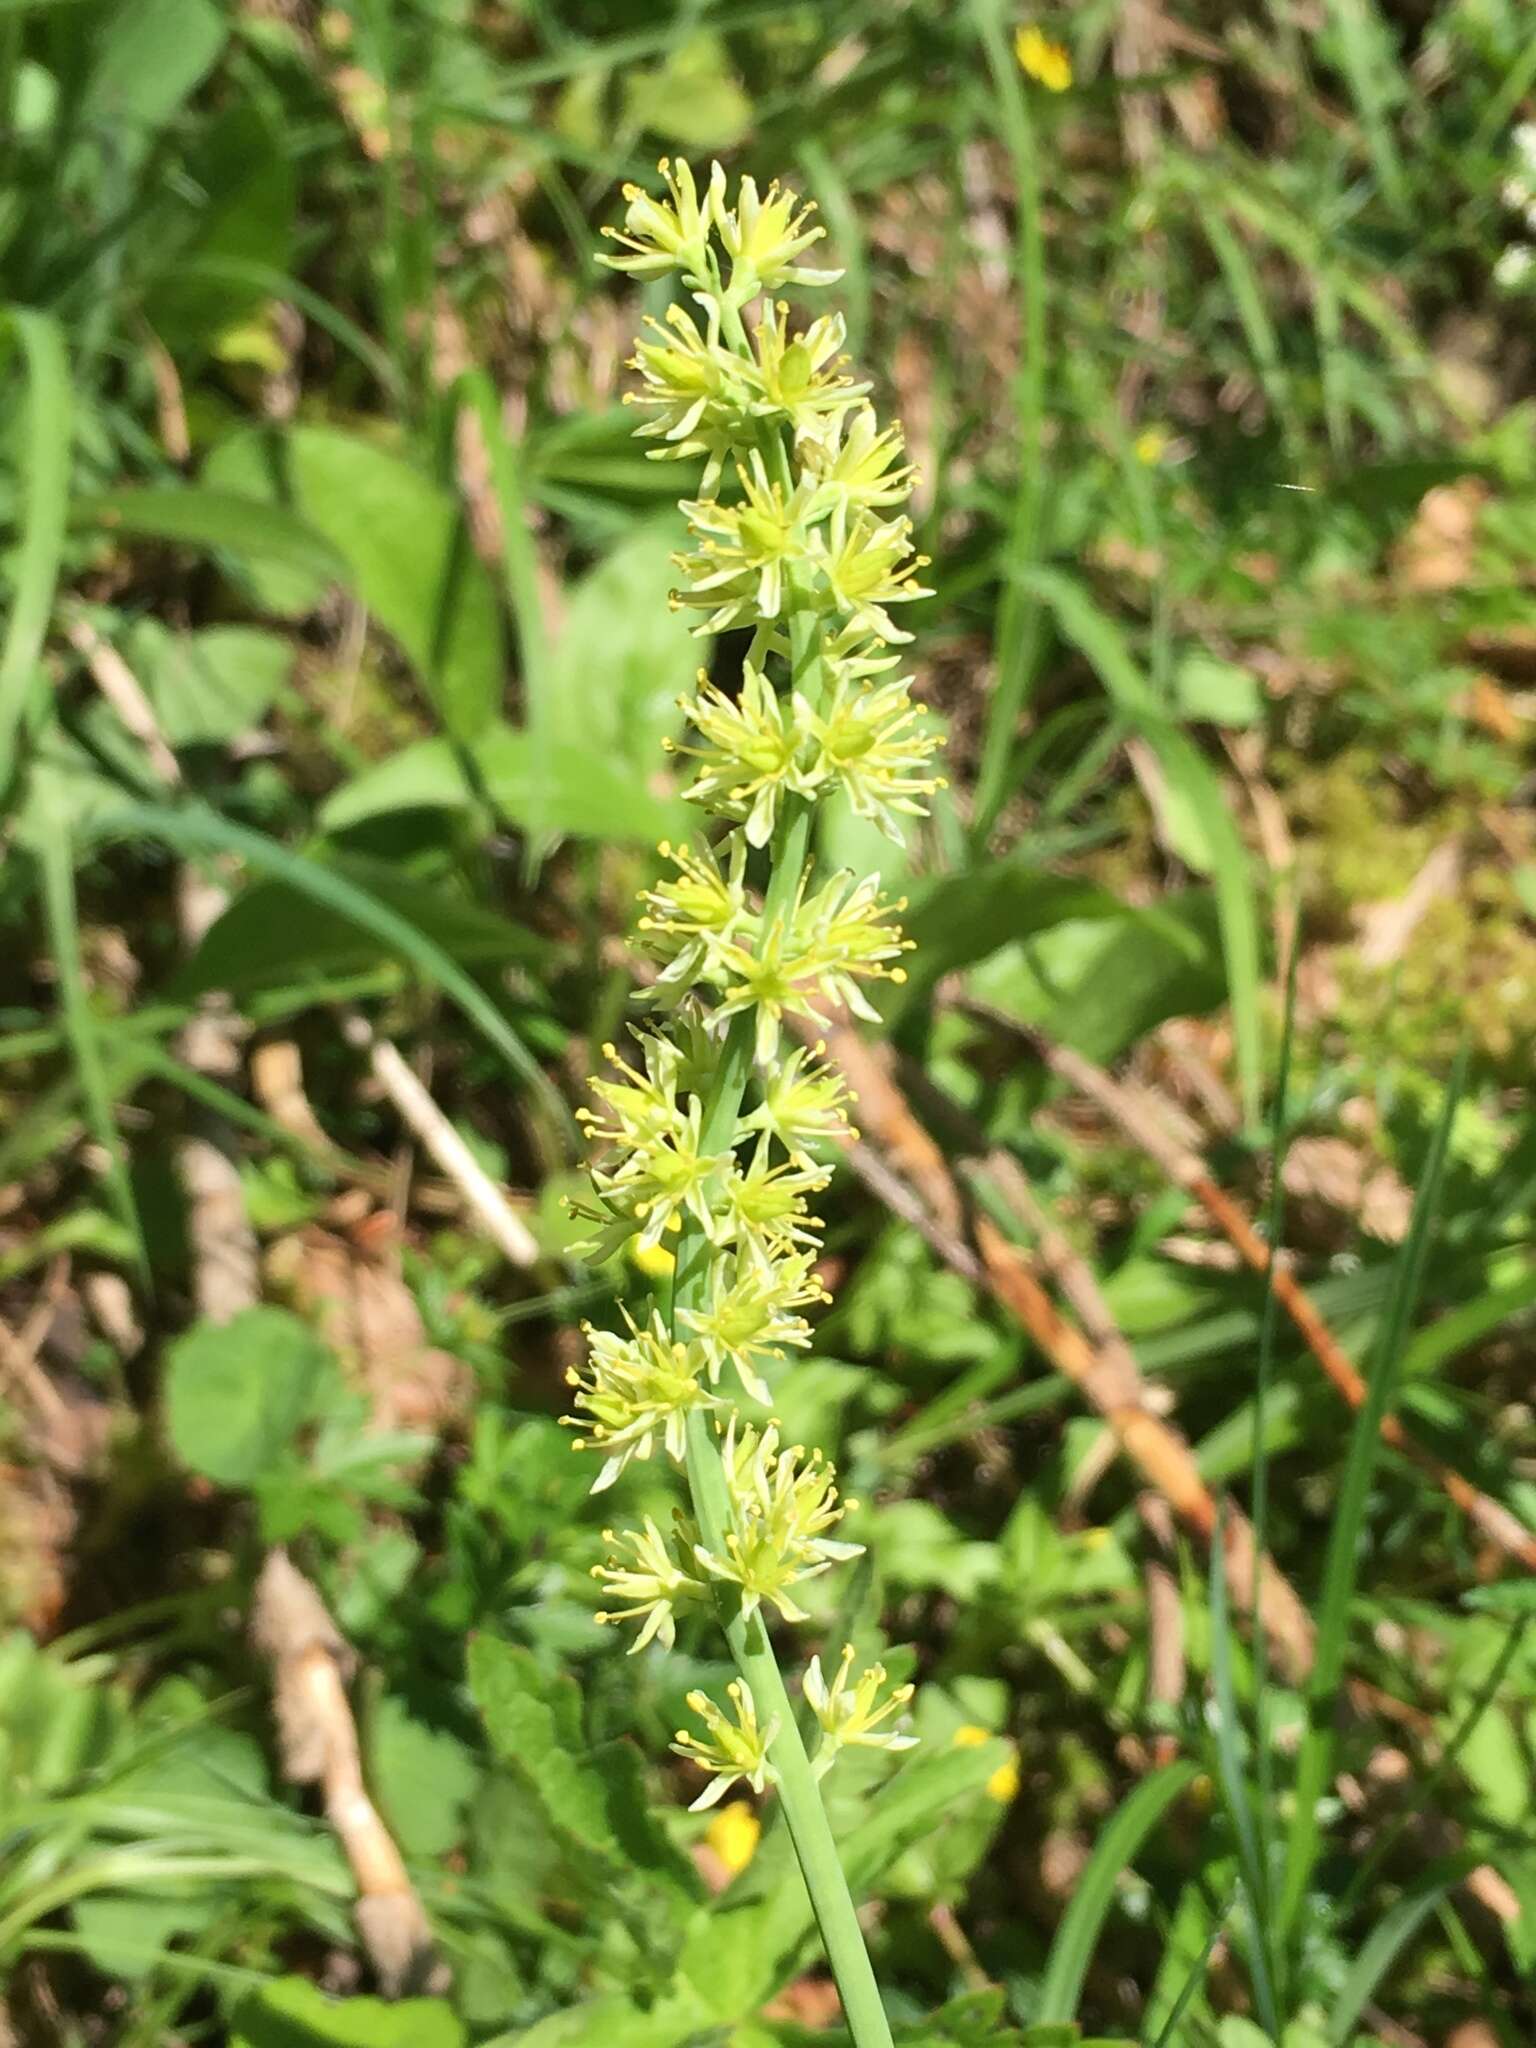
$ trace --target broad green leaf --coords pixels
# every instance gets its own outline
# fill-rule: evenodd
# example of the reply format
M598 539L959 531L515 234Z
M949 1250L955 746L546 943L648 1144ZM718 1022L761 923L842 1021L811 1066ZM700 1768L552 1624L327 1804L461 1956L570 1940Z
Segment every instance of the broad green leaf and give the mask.
M496 2036L481 2048L597 2048L682 2048L700 2036L706 2020L696 2008L687 2011L671 1998L658 2008L647 2011L620 1994L583 2002L552 2014L531 2027Z
M1055 875L1023 860L1012 859L985 864L943 879L924 891L903 924L914 945L907 983L890 999L890 1014L901 1015L944 975L988 957L1004 946L1066 922L1104 918L1123 920L1129 913L1120 899L1093 882Z
M339 552L310 524L285 508L228 490L192 485L137 487L75 499L71 512L75 522L133 536L177 543L210 552L227 550L244 561L279 564L292 575L302 576L317 600L327 583L346 580L349 566Z
M444 1730L431 1727L412 1715L402 1700L392 1694L378 1701L367 1718L369 1780L391 1830L407 1856L433 1857L445 1853L461 1838L464 1810L480 1777L463 1743Z
M620 756L564 740L543 746L530 734L498 722L464 750L481 791L498 812L525 828L566 836L649 843L679 828L683 810L678 798L652 792L643 776ZM326 830L337 831L408 808L467 810L478 800L460 752L444 739L428 739L407 748L344 784L322 805L321 818Z
M286 683L294 658L290 641L252 627L217 627L176 635L151 618L137 622L125 637L125 653L149 694L162 733L172 747L227 745L259 724Z
M288 881L256 881L240 893L209 929L192 957L173 979L175 997L187 1000L215 988L240 998L259 989L300 986L307 980L366 972L389 960L409 961L402 950ZM453 959L470 964L533 959L539 949L529 933L447 889L382 862L340 855L317 865L363 889L401 918L425 932Z
M550 1820L583 1859L617 1875L635 1869L690 1899L698 1896L699 1885L691 1863L675 1849L652 1815L638 1750L619 1740L588 1748L583 1734L580 1689L572 1677L547 1675L529 1650L483 1635L470 1644L468 1680L494 1750L538 1798Z
M278 618L298 620L319 607L330 584L348 580L349 565L333 547L279 502L282 492L282 445L277 435L243 430L218 443L202 467L202 486L246 503L259 516L263 511L312 535L322 558L248 550L241 552L237 567L239 582L261 610ZM212 273L216 283L222 273Z
M300 1318L278 1307L262 1306L248 1309L223 1326L201 1321L170 1348L166 1373L166 1400L169 1435L178 1456L188 1467L226 1486L250 1486L285 1451L338 1371L331 1351Z
M683 536L674 516L641 525L578 583L571 593L542 694L529 705L527 752L500 764L499 800L508 811L554 832L601 833L603 817L618 817L608 830L648 838L677 818L661 746L681 723L676 700L693 682L701 650L684 615L662 601L675 575L671 557Z
M449 733L470 740L490 723L501 704L505 683L502 625L491 581L472 550L462 509L449 494L411 465L359 438L328 428L297 428L289 437L289 477L299 511L334 543L350 564L355 592L403 648L418 671Z
M1262 710L1262 698L1255 675L1242 665L1199 652L1189 653L1180 661L1172 677L1176 704L1185 717L1236 727L1250 726L1259 720Z
M85 1954L99 1972L133 1982L149 1974L177 1938L201 1932L231 1903L232 1893L204 1885L168 1893L146 1888L127 1894L106 1893L77 1901L70 1916Z
M216 62L229 32L228 16L208 0L126 0L126 4L107 10L96 43L93 67L75 118L80 132L91 137L111 135L118 152L126 148L136 157L154 132L167 122Z
M222 354L221 339L241 322L265 317L271 295L261 284L241 280L238 265L282 273L291 258L298 179L290 137L276 126L260 103L247 99L231 104L204 127L185 167L199 195L188 238L169 252L147 297L146 310L155 331L179 357L202 358L210 349Z
M452 496L413 464L359 436L328 427L298 427L281 436L253 435L223 451L216 472L226 480L233 470L246 488L259 488L321 535L345 565L343 579L394 639L413 665L449 734L470 741L493 721L505 690L505 660L501 617L491 580L471 547L462 508Z
M438 1999L406 1999L391 2003L374 1997L332 1999L305 1977L286 1977L267 1985L240 2004L232 2021L231 2048L464 2048L464 2027L448 2004Z
M719 35L702 33L678 45L661 64L647 71L631 71L625 81L625 121L685 150L702 151L732 149L751 130L753 107L731 66L727 49Z
M1110 1061L1137 1038L1170 1016L1198 1014L1217 1006L1225 993L1211 892L1196 890L1163 899L1153 911L1127 910L1118 918L1071 919L1022 944L1005 948L975 969L971 985L981 997L1098 1061Z
M327 797L320 807L320 823L327 832L342 832L371 819L413 809L468 810L476 804L476 793L465 770L463 752L441 737L414 742L357 774ZM480 748L507 728L497 727L469 752L478 761Z

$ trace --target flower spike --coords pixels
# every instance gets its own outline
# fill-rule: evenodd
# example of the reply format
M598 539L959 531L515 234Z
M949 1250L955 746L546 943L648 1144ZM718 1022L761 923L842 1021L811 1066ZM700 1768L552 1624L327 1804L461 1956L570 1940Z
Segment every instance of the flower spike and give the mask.
M913 1692L845 1649L830 1676L813 1657L803 1687L821 1736L809 1763L767 1632L807 1622L820 1579L858 1554L834 1465L817 1447L788 1443L771 1416L776 1386L813 1343L812 1312L826 1299L818 1203L854 1107L818 1036L848 1013L873 1021L876 985L903 980L907 942L877 876L817 868L813 811L834 798L896 840L944 785L933 764L940 742L901 666L908 606L929 597L906 508L915 477L899 427L880 423L869 382L847 364L841 314L804 317L777 295L828 284L814 209L781 187L663 162L659 193L630 188L605 262L640 281L679 277L687 301L644 323L631 368L649 454L701 466L671 600L703 637L741 629L750 642L701 671L670 752L701 824L688 844L660 846L660 874L642 893L636 938L647 959L647 1022L621 1050L610 1044L581 1120L592 1145L597 1257L625 1249L656 1295L615 1329L587 1328L587 1359L570 1373L580 1445L600 1456L594 1491L630 1483L641 1462L686 1473L690 1511L608 1535L600 1621L632 1627L631 1653L717 1618L738 1670L722 1705L700 1691L688 1697L701 1729L677 1733L673 1752L706 1776L693 1810L714 1806L736 1784L782 1797L823 1928L841 1922L832 1949L853 2039L863 2048L889 2048L890 2035L814 1785L845 1748L897 1755L913 1745L900 1720Z

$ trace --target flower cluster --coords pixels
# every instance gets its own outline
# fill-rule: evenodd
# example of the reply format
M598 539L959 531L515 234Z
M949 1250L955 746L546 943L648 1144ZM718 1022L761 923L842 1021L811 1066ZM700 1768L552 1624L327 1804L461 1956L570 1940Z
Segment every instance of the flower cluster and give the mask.
M662 163L663 197L632 189L608 264L645 280L678 275L691 299L647 323L633 362L652 455L702 463L701 494L682 505L691 530L673 602L698 613L701 635L744 626L753 636L738 682L699 677L675 751L706 824L693 843L661 846L662 876L643 894L636 936L655 969L644 992L652 1020L625 1054L610 1044L583 1123L597 1150L592 1173L600 1254L628 1245L642 1271L671 1267L671 1300L615 1331L589 1329L586 1363L571 1373L580 1446L602 1458L595 1488L608 1487L632 1461L664 1457L694 1473L701 1446L719 1462L728 1514L694 1490L693 1515L608 1536L602 1620L632 1625L635 1649L674 1642L679 1611L713 1604L742 1621L806 1622L800 1588L860 1550L841 1533L850 1509L830 1463L767 1420L772 1370L812 1341L808 1312L826 1296L817 1270L821 1227L811 1205L829 1180L826 1148L850 1135L848 1096L815 1034L844 1011L872 1018L871 986L902 979L905 942L876 877L816 872L806 858L809 810L836 795L895 839L942 783L931 771L937 744L900 673L898 608L925 595L905 504L914 479L898 428L882 426L844 355L844 323L834 312L799 324L775 293L833 280L806 261L823 231L793 195L743 178L732 201L718 165L702 186L687 165ZM729 1708L693 1694L703 1735L679 1734L675 1748L708 1776L704 1807L741 1779L756 1792L772 1781L782 1713L761 1714L745 1675L731 1686ZM873 1664L856 1677L848 1648L829 1682L813 1659L804 1692L821 1731L817 1774L848 1746L898 1750L911 1742L893 1726L912 1695Z

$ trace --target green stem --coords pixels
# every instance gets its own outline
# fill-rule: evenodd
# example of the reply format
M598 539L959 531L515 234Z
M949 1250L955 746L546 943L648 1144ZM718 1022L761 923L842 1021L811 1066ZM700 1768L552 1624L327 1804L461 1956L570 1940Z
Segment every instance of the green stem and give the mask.
M988 712L974 796L973 843L983 847L1004 802L1017 726L1040 655L1043 634L1039 601L1027 584L1028 572L1041 561L1046 473L1043 442L1048 362L1045 249L1042 196L1036 136L1028 99L1006 43L996 0L972 0L974 15L998 96L1001 129L1014 164L1017 218L1016 270L1022 301L1024 329L1017 392L1018 436L1018 487L1004 562L997 628L997 678Z
M750 1688L762 1723L779 1723L770 1750L786 1820L856 2048L891 2048L892 2036L824 1805L760 1611L748 1619L724 1588L716 1603L737 1668ZM731 1512L727 1484L717 1445L704 1415L696 1409L689 1417L687 1467L695 1515L705 1547L722 1550Z
M760 1611L745 1616L739 1594L723 1584L715 1590L716 1609L738 1670L750 1690L763 1725L778 1723L769 1751L787 1824L856 2048L891 2048L891 2033L826 1811ZM686 1469L694 1514L704 1547L725 1555L732 1516L727 1480L716 1440L705 1412L695 1409L688 1418ZM721 1151L732 1144L751 1071L755 1026L750 1012L733 1017L702 1112L702 1149ZM797 799L785 806L772 846L772 866L764 902L764 927L788 910L809 856L813 806ZM707 1296L712 1248L695 1226L686 1224L677 1251L672 1312L702 1305ZM822 663L818 622L807 609L791 614L791 684L815 703L820 692Z

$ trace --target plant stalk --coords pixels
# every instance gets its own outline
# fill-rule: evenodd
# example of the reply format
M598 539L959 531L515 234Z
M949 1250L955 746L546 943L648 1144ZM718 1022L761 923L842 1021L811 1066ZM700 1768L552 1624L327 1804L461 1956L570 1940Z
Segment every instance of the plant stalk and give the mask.
M723 1584L715 1590L716 1608L738 1670L750 1690L763 1724L778 1723L769 1751L789 1831L856 2048L892 2048L891 2032L821 1795L760 1611L744 1616L739 1594ZM723 1555L731 1522L730 1496L717 1442L705 1412L695 1408L688 1416L686 1470L694 1515L704 1546ZM749 1011L732 1018L702 1111L702 1150L720 1150L731 1145L751 1072L754 1022ZM812 807L798 798L785 806L772 842L772 865L764 901L765 925L787 910L809 857ZM672 1312L701 1305L707 1296L711 1246L694 1224L685 1224L677 1249ZM820 694L822 664L816 618L804 608L791 614L791 684L814 703Z

